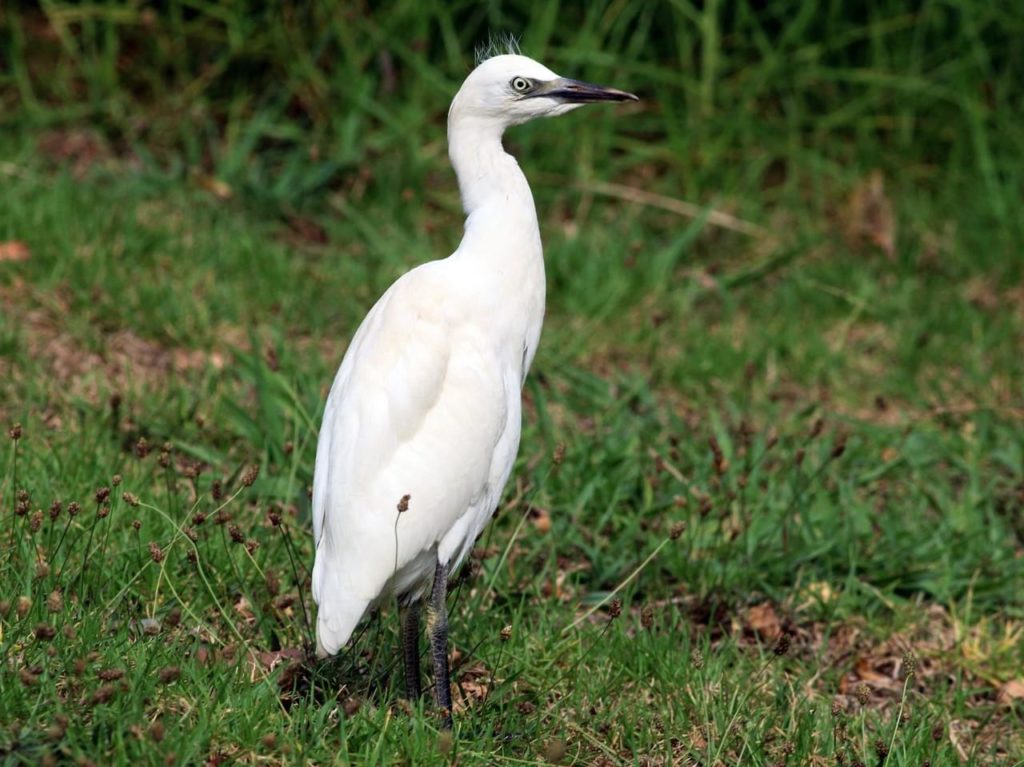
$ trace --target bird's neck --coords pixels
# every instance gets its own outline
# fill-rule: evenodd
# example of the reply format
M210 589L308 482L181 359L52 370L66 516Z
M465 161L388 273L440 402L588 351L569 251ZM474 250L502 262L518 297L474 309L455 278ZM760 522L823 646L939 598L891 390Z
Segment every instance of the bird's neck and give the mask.
M488 313L490 326L511 352L510 365L522 380L536 349L544 314L545 294L545 272L538 220L530 187L516 160L502 149L502 127L449 119L449 155L456 173L467 218L462 242L451 258L462 266L459 273L465 284L472 284L474 294L481 303L480 310Z
M516 219L536 230L536 213L530 188L525 177L514 158L505 152L501 142L503 126L487 120L463 118L449 121L449 156L456 173L464 209L469 221L478 213L498 214L499 210L504 218Z

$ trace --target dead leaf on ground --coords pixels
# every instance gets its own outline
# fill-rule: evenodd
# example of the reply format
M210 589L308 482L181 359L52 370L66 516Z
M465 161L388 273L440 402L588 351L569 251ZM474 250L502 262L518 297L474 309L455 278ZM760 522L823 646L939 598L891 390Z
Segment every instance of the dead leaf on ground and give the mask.
M892 204L886 194L884 176L880 170L874 170L865 178L858 182L851 193L844 213L843 230L851 247L858 249L868 244L878 247L890 258L894 256L896 222Z
M529 510L529 517L532 523L539 533L545 533L549 532L551 528L551 519L550 514L546 509L536 506L532 506Z
M770 602L765 602L748 609L746 617L746 626L753 633L766 640L774 640L779 638L782 633L781 623L779 618Z
M8 241L0 242L0 262L21 262L26 261L30 258L31 253L27 245L22 242L14 240L15 241Z
M342 709L346 717L352 717L359 711L363 704L363 700L361 698L354 696L348 696L343 700Z
M286 239L294 241L298 244L307 244L322 245L328 243L329 237L325 228L312 218L298 215L289 215L287 219L288 227L288 235Z
M230 200L233 196L233 189L228 183L216 177L204 174L197 174L196 179L198 186L220 200Z
M256 620L255 615L248 600L245 596L241 596L234 605L235 611L240 615L244 622L250 625L254 624Z
M800 595L801 603L797 610L798 612L809 608L813 606L829 604L834 599L836 595L831 585L825 581L816 581L807 585Z
M576 600L576 590L567 584L567 578L569 573L564 570L560 569L557 571L553 584L550 580L546 580L542 585L541 590L542 595L548 599L553 598L562 603L567 603Z
M997 702L1006 705L1011 705L1016 701L1024 699L1024 679L1013 679L1002 684L997 693Z
M708 745L703 730L700 726L693 726L688 733L688 738L692 747L698 750L702 750Z
M45 133L39 138L37 146L42 154L62 164L69 165L72 173L77 178L82 178L96 162L109 156L109 151L100 138L87 130L56 130Z
M878 687L888 687L893 688L897 686L895 681L890 675L877 671L870 658L862 657L858 659L855 668L855 672L859 680Z
M965 283L962 289L962 294L971 304L984 311L995 312L999 310L1003 304L1000 288L993 279L981 276L976 276Z
M288 647L275 651L266 651L262 652L250 651L248 655L248 666L250 681L255 682L270 676L277 669L283 667L280 675L277 680L280 688L285 689L290 688L299 676L306 657L305 653L300 647Z
M886 657L862 656L857 657L854 668L850 673L844 674L840 680L839 691L841 695L854 695L862 685L866 685L872 700L880 699L885 697L885 691L897 691L901 685L899 680L879 669L893 663L892 659Z
M478 661L469 665L458 674L458 681L453 692L453 711L457 714L486 699L493 681L490 673L482 662Z

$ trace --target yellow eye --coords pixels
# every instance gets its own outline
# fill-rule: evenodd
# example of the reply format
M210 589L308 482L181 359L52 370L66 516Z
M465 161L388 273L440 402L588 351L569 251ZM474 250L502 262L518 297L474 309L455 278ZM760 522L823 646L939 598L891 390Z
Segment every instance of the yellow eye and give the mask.
M511 80L510 85L513 90L520 93L526 93L531 87L531 83L526 78L520 77L516 77Z

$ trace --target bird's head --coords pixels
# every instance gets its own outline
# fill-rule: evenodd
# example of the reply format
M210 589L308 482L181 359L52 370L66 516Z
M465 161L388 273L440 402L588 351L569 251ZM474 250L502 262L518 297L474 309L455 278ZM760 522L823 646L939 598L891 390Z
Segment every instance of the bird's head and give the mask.
M499 130L540 117L561 115L588 103L638 100L635 95L616 89L561 77L538 62L524 56L508 54L495 56L482 62L467 77L452 103L449 113L449 123L456 119L479 121L492 125Z

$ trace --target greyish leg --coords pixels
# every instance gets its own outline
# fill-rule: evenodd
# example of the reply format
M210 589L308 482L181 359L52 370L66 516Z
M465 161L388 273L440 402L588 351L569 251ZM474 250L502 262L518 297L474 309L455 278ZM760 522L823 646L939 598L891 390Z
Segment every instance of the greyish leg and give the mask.
M399 614L400 618L406 698L414 703L421 695L420 674L420 659L418 646L420 627L420 614L421 606L419 600L405 605L399 597Z
M434 669L437 703L443 715L443 728L450 729L452 725L452 707L447 646L448 623L446 606L448 565L439 561L436 567L430 603L431 615L429 632L430 636L431 652Z

